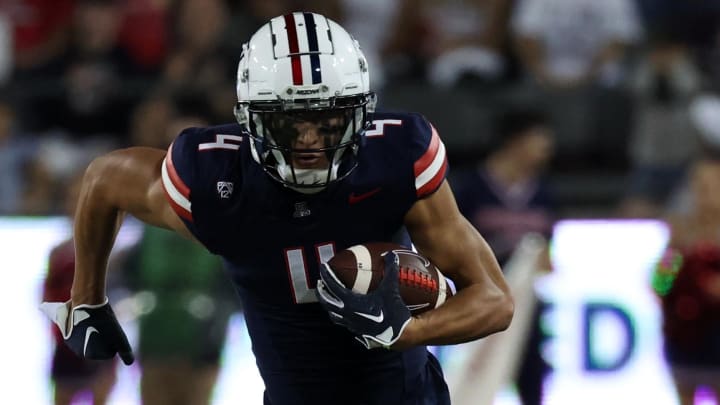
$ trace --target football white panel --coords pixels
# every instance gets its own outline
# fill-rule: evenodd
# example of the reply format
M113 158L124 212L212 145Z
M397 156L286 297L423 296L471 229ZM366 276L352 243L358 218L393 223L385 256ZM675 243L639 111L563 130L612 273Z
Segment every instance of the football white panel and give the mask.
M357 293L363 294L367 294L372 278L372 259L369 250L363 245L357 245L349 248L349 249L355 256L357 267L357 273L355 281L352 287L352 290Z
M435 304L435 309L441 305L445 302L447 294L447 283L443 274L437 268L438 286L438 296L437 300Z

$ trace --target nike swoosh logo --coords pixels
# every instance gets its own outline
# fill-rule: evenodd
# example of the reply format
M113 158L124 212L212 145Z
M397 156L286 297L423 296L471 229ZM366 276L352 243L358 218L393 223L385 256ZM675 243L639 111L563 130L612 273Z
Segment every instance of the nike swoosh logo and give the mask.
M382 310L381 310L379 315L374 315L365 313L357 312L354 313L358 315L373 321L377 323L381 323L384 319L384 315Z
M87 357L87 347L89 342L90 336L94 333L99 333L97 329L93 327L88 327L86 331L85 338L83 353L84 356Z
M355 194L353 191L349 196L349 204L355 204L372 196L376 194L381 191L381 187L374 189L365 193L359 194Z

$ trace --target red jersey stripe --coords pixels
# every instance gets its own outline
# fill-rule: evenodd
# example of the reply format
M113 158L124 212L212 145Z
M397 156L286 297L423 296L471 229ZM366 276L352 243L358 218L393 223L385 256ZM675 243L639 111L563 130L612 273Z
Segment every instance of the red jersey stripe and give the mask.
M290 52L293 83L295 85L303 85L303 80L301 60L299 53L299 45L296 26L295 23L294 13L289 13L284 16L288 38L289 54Z
M446 156L443 161L442 165L435 175L430 180L417 190L417 197L421 198L431 194L439 188L446 175L448 164Z
M174 201L174 200L165 187L164 188L165 193L167 199L171 206L178 216L182 218L191 222L193 222L192 213L184 208Z
M177 173L172 160L172 152L173 144L171 144L168 150L167 156L165 160L166 164L167 171L171 181L175 187L185 198L189 198L190 191L188 186L185 184Z
M431 140L427 150L414 164L414 171L415 177L419 176L422 173L431 165L434 160L440 145L440 139L435 128L431 126L432 130Z

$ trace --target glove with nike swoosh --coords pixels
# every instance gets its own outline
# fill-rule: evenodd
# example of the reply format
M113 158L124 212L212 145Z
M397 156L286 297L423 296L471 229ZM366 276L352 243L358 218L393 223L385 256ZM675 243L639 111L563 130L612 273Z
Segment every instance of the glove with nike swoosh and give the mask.
M126 336L118 322L107 298L102 304L94 305L84 304L78 305L70 309L71 301L63 302L43 302L39 308L59 327L66 344L78 357L94 360L110 359L117 353L126 365L132 364L134 360L133 353Z
M316 294L320 303L329 312L331 320L337 324L342 325L356 335L356 339L369 349L378 348L389 348L398 340L411 318L411 314L401 297L399 291L399 260L396 254L392 252L387 252L385 257L383 278L376 289L366 294L359 294L345 287L334 275L325 262L320 267L320 279L317 284Z

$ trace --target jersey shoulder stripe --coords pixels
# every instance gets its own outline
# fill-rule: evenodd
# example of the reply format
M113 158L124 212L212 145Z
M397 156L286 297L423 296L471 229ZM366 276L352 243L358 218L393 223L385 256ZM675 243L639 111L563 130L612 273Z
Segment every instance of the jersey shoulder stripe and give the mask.
M423 155L414 162L415 187L418 199L431 194L437 190L446 176L448 166L445 147L438 134L436 129L430 123L431 137L428 147Z
M186 220L192 222L192 209L190 199L190 189L180 177L173 163L173 142L170 146L161 167L162 173L162 182L167 198L177 215Z

